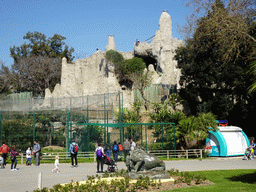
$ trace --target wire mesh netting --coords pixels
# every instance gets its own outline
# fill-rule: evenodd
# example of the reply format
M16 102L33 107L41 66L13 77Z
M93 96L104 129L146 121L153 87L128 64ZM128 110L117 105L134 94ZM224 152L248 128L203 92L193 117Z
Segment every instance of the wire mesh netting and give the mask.
M156 147L159 149L163 149L176 150L175 127L175 123L109 123L111 124L98 123L74 124L71 126L82 126L84 131L83 132L84 135L80 134L80 136L76 130L73 136L76 140L81 141L81 145L85 147L85 149L93 150L98 143L106 144L107 143L111 145L116 141L118 143L123 143L126 139L135 141L137 145L143 146L146 150L151 149L155 150L151 145L160 145Z
M90 122L102 122L100 123L119 121L117 116L115 115L115 111L122 112L122 92L115 93L103 94L82 97L64 98L54 98L46 99L41 102L33 102L37 100L30 98L31 99L20 100L17 102L13 102L13 100L7 100L3 107L3 102L1 102L0 121L0 144L4 143L10 145L8 146L14 145L21 150L25 150L28 146L32 146L34 140L38 141L42 147L51 146L59 146L65 148L68 150L71 138L77 138L78 142L81 142L81 149L89 149L82 141L89 137L93 143L97 140L91 139L92 133L88 132L85 126L72 124L84 124ZM95 138L100 136L100 130L92 132L96 133Z
M159 84L155 84L150 86L146 88L145 87L144 94L145 98L151 103L163 102L166 99L170 96L170 94L174 93L177 91L177 87L172 85L171 86L169 85ZM138 102L138 101L142 102L144 101L139 90L134 90L134 102Z
M117 93L101 94L82 97L64 98L52 98L37 102L39 99L27 99L23 101L6 103L5 108L1 108L0 115L0 144L4 143L10 146L15 145L20 150L24 151L27 147L32 146L35 140L43 147L48 147L55 146L62 147L64 150L69 151L69 147L73 139L78 143L81 151L93 151L98 142L103 144L117 142L122 142L126 139L132 139L138 144L142 145L147 149L152 144L154 140L157 140L157 144L162 149L173 149L176 147L175 140L175 125L171 123L159 123L147 124L133 123L131 124L123 123L123 101L122 92ZM156 134L154 130L159 130Z

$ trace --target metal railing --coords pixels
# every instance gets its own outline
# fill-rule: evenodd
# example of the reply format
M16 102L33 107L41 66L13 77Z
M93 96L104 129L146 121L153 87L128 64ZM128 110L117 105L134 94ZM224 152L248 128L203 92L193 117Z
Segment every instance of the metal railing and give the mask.
M187 159L190 157L195 157L199 158L199 156L202 160L203 156L203 149L190 149L186 150L148 150L148 154L149 153L153 154L157 156L166 157L168 161L171 157L180 158L185 157Z
M187 150L149 150L148 153L166 158L167 158L168 161L171 158L181 158L186 157L184 158L188 159L192 157L196 157L202 159L203 157L203 149L189 149ZM70 153L68 152L52 152L48 153L42 153L41 158L41 160L54 160L56 155L58 155L60 160L63 160L70 159ZM77 156L78 159L83 159L87 158L89 159L93 159L94 162L96 162L96 153L94 152L79 152ZM21 164L23 164L23 162L26 162L26 155L24 154L19 154L22 156L18 157L16 157L21 159Z

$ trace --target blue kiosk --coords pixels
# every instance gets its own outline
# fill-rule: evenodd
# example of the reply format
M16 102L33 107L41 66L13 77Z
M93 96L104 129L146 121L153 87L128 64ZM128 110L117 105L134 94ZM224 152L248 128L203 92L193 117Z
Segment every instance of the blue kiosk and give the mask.
M248 138L241 128L234 126L227 126L228 122L225 120L218 120L215 122L219 123L218 129L219 130L215 132L213 131L209 131L208 136L206 140L206 145L205 150L209 152L208 156L216 157L239 156L243 155L245 154L245 150L249 147L250 144Z

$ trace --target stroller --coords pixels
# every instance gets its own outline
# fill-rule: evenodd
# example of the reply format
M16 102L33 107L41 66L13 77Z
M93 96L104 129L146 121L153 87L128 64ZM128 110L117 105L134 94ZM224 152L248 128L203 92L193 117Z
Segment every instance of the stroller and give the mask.
M103 163L104 161L104 164L108 165L107 171L109 172L113 172L118 171L118 168L116 163L114 162L116 161L114 161L105 155L104 158Z
M252 160L252 153L254 152L252 148L251 149L250 147L246 149L245 154L243 158L243 160Z

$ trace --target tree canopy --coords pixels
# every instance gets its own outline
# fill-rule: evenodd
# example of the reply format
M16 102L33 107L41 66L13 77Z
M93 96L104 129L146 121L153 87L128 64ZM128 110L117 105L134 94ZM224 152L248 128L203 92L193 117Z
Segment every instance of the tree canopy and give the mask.
M141 58L133 57L135 58L125 60L121 53L117 53L119 52L112 50L108 50L110 51L107 51L105 56L108 61L112 63L114 67L114 71L117 76L119 80L128 79L132 81L133 83L134 88L139 90L143 99L145 102L145 106L149 108L149 101L145 98L144 93L145 88L151 84L152 76L151 72L147 70L144 69L146 69L146 65L142 59Z
M8 67L7 68L1 60L0 62L0 68L1 66L0 71L0 94L6 94L10 93L10 88L11 82L13 78L13 75Z
M69 48L64 41L66 38L58 34L54 34L53 37L48 38L43 34L39 32L29 32L22 38L30 43L26 42L19 47L13 46L10 49L11 56L14 60L14 64L12 66L12 71L13 77L12 84L16 92L25 91L33 92L33 95L44 95L44 90L47 88L53 89L56 84L60 82L61 74L61 58L66 57L68 62L71 62L74 58L72 55L74 51L73 47Z
M252 8L247 4L242 4L248 2L252 3L254 1L237 1L229 0L224 3L220 0L210 1L197 1L191 0L192 4L196 5L195 13L199 13L201 10L205 10L205 16L195 19L194 14L189 18L188 27L184 31L188 34L193 30L193 35L188 35L184 46L177 49L175 57L181 70L181 76L180 83L182 87L181 92L182 97L188 101L193 114L204 112L212 112L220 119L230 119L237 121L246 120L255 109L253 99L253 95L248 95L247 91L253 81L253 75L247 73L251 62L255 59L255 12L251 12Z
M29 41L28 45L26 42L17 48L15 45L10 48L11 57L13 58L15 63L17 63L20 59L29 57L34 56L45 56L53 58L55 58L62 57L60 58L66 57L68 62L70 62L75 58L71 55L74 51L73 47L69 48L67 44L66 46L64 41L66 38L58 34L54 34L53 37L46 38L46 35L43 34L35 31L36 32L29 32L22 38Z

